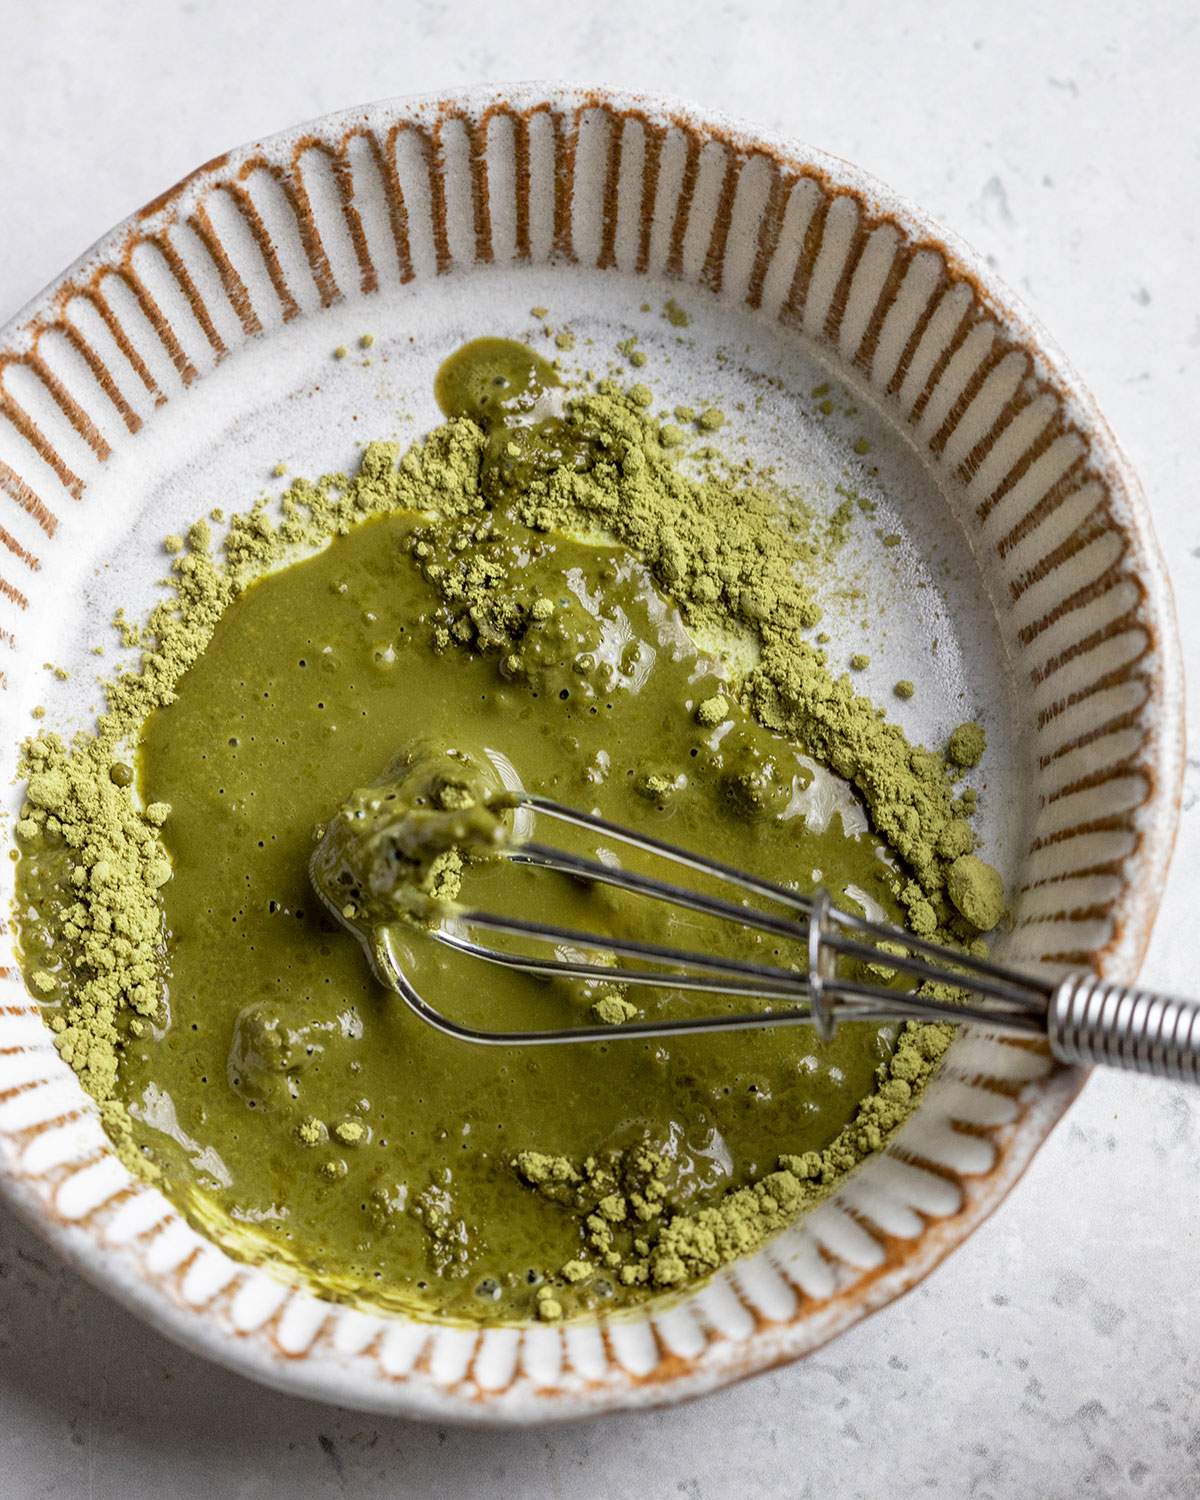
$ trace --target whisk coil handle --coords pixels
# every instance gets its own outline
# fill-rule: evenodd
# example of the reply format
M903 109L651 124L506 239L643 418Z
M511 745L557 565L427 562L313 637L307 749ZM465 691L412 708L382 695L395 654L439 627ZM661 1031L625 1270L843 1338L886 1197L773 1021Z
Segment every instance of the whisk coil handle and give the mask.
M1052 1050L1063 1062L1104 1065L1200 1085L1200 1002L1158 994L1082 972L1064 978L1051 998L1048 1016L1048 1034Z

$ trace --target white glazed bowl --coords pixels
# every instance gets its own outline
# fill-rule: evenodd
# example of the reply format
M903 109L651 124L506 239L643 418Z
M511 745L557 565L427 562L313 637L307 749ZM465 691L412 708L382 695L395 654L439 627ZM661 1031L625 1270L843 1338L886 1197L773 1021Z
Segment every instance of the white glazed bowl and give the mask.
M860 396L921 476L899 518L915 574L926 568L922 538L953 534L958 581L937 575L957 661L997 743L985 802L1017 899L1007 958L1132 975L1148 937L1176 825L1181 764L1181 684L1169 589L1135 478L1072 370L972 253L857 169L807 148L669 102L596 90L530 86L376 105L327 118L212 161L114 230L0 333L0 629L5 649L1 748L9 782L33 704L48 703L47 723L88 721L97 665L87 655L116 603L150 596L161 535L214 503L245 504L281 455L299 473L328 470L330 437L361 412L364 436L384 435L407 400L414 431L436 419L422 396L438 354L470 332L516 332L537 300L608 337L647 296L686 295L696 327L675 339L679 367L722 379L712 352L735 341L794 383L816 358ZM17 977L8 930L0 945L0 1183L10 1201L85 1273L186 1345L270 1384L351 1406L444 1419L532 1422L677 1400L805 1354L917 1283L999 1203L1074 1096L1083 1075L1052 1065L1043 1050L974 1030L961 1036L909 1124L815 1213L690 1295L607 1322L474 1330L329 1304L271 1270L238 1263L188 1225L157 1190L128 1176ZM334 381L328 353L363 329L384 330L377 361ZM933 679L931 719L904 720L916 732L939 732L956 719L951 683ZM930 624L924 616L898 632L909 650ZM73 667L67 685L44 674L47 658Z

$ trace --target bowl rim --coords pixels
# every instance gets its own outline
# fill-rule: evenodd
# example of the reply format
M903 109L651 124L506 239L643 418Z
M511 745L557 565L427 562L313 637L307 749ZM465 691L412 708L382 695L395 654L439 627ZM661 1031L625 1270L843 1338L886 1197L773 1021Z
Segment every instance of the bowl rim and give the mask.
M133 234L170 217L257 154L279 152L309 134L404 118L434 121L455 113L477 116L491 108L631 111L670 126L677 123L742 151L753 150L857 196L876 216L893 220L911 240L937 249L1001 324L1016 330L1044 378L1092 439L1095 466L1118 481L1129 508L1124 520L1138 549L1136 571L1146 590L1144 606L1156 626L1156 710L1144 756L1157 774L1138 819L1141 842L1129 860L1110 940L1095 956L1102 970L1132 974L1147 948L1177 829L1183 774L1183 672L1171 584L1138 478L1084 384L1055 341L974 250L924 210L851 162L807 145L784 131L763 128L669 95L584 84L532 82L475 86L387 98L324 115L242 145L206 162L109 230L0 328L0 353L25 350L67 286L105 262ZM395 1384L391 1389L369 1388L349 1366L332 1360L273 1358L253 1340L234 1337L208 1318L182 1306L78 1227L53 1217L28 1184L0 1160L0 1194L86 1278L188 1349L286 1392L390 1414L489 1424L573 1419L612 1410L649 1408L687 1399L804 1356L917 1285L1002 1202L1087 1079L1083 1069L1061 1069L1042 1083L983 1199L924 1233L912 1258L847 1301L834 1298L817 1330L803 1322L759 1330L743 1347L743 1358L622 1386L505 1404L474 1403L431 1385Z

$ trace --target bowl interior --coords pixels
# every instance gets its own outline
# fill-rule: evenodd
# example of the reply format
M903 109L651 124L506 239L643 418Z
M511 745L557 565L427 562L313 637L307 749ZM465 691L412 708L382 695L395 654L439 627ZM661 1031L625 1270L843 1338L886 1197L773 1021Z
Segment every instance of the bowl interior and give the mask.
M819 585L834 664L869 653L862 684L916 740L938 746L963 718L988 728L979 829L1016 898L1016 924L1001 946L1023 961L1127 963L1143 944L1170 837L1176 761L1173 644L1154 553L1132 482L1099 421L1025 328L899 209L890 213L851 170L641 102L569 93L378 107L240 152L121 227L0 337L0 624L9 637L0 753L9 772L36 705L53 728L85 726L98 707L97 684L123 657L109 625L117 603L136 618L156 599L163 536L215 507L236 511L287 482L272 477L353 468L361 442L380 437L407 442L438 420L431 387L438 361L464 340L488 333L548 344L534 305L576 341L561 357L568 373L606 373L620 341L636 334L657 406L718 404L728 415L721 448L771 465L819 509L832 510L847 485L878 504ZM270 1269L240 1267L198 1237L152 1189L130 1186L72 1076L55 1056L9 965L0 1051L0 1142L8 1194L87 1270L175 1334L262 1378L361 1406L518 1419L669 1399L803 1352L924 1275L1000 1199L1079 1084L1035 1050L974 1032L961 1038L913 1120L833 1201L759 1255L655 1314L563 1330L441 1330L317 1302ZM12 865L2 862L0 901L8 910ZM900 677L917 684L907 703L890 693Z
M832 663L845 670L852 652L867 652L872 664L855 678L917 741L939 746L959 721L977 717L987 727L990 749L976 783L984 794L979 823L989 849L1013 879L1032 824L1030 738L1017 705L1017 676L992 602L996 581L980 563L950 499L905 434L880 410L863 379L764 314L665 279L591 272L571 265L483 266L459 268L427 285L399 286L289 322L232 352L182 399L166 403L135 441L121 445L89 485L87 505L66 514L39 582L56 606L37 616L38 651L69 675L61 680L24 652L10 689L19 722L41 704L48 724L77 728L91 722L100 703L95 685L133 654L120 648L111 620L118 603L137 619L160 597L164 536L219 508L242 511L263 494L282 493L292 476L355 470L363 442L382 437L405 445L442 419L433 397L433 377L442 358L471 337L495 335L526 340L559 360L566 375L608 374L649 383L664 414L680 403L719 406L728 418L716 441L726 454L769 466L819 512L831 513L848 491L874 502L875 514L858 520L842 553L817 580ZM635 371L616 350L633 335L649 360ZM571 330L576 348L558 352L546 328ZM891 693L901 677L915 681L917 694L905 703ZM668 302L690 319L682 328L663 315ZM548 326L529 314L534 305L549 309Z

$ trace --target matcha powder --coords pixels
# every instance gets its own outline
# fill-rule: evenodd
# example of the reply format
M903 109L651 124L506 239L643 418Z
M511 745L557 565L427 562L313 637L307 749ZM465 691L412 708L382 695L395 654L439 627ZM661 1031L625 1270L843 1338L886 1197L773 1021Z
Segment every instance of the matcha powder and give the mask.
M197 522L184 538L168 538L171 593L140 626L131 625L119 611L115 623L126 645L141 648L137 667L104 685L106 705L94 732L77 734L69 746L52 733L27 741L21 757L27 792L16 830L22 861L21 957L34 992L43 1003L60 1054L74 1068L119 1140L128 1125L114 1095L123 1030L136 1036L160 1014L166 958L157 892L172 874L160 833L171 812L165 805L140 806L127 760L142 725L153 710L172 701L175 684L205 648L227 604L263 573L382 512L442 505L454 511L478 491L479 430L461 421L438 430L397 469L398 449L379 443L365 451L358 477L328 476L316 484L298 479L283 498L278 516L268 516L266 501L233 519L218 559L207 522Z
M915 933L969 941L999 920L1004 908L999 875L978 859L953 778L979 761L985 741L977 724L956 728L944 755L914 745L808 640L821 615L807 580L824 558L803 513L753 471L704 456L685 462L679 428L653 418L649 390L603 381L542 428L510 429L527 444L494 443L478 421L456 415L403 455L390 443L369 444L356 475L293 481L277 508L264 500L233 520L218 552L204 522L168 542L171 593L140 627L117 617L124 643L140 650L137 666L111 680L97 728L68 743L44 733L24 746L25 801L16 831L22 858L22 961L64 1057L98 1103L117 1144L133 1151L115 1089L122 1044L160 1020L167 962L158 893L172 873L161 831L170 826L170 807L140 804L129 761L142 724L154 709L171 701L179 678L203 652L224 609L260 575L374 516L410 509L427 518L414 534L414 560L444 600L435 646L500 652L502 669L549 606L512 586L503 549L492 546L497 510L538 532L604 530L639 553L695 631L748 641L754 661L736 690L755 717L846 778L860 793L875 829L905 862L895 889ZM604 1267L630 1282L674 1286L754 1247L823 1192L897 1126L949 1040L949 1027L908 1027L856 1120L824 1154L784 1159L764 1179L690 1215L665 1213L662 1164L643 1149L609 1164L573 1163L522 1152L514 1166L529 1185L580 1213L587 1255L561 1271L566 1283ZM522 453L518 475L507 490L497 454ZM712 698L696 709L700 722L718 718L725 703ZM619 1024L629 1006L604 1002L602 1018ZM561 1299L547 1295L541 1315L555 1317ZM711 433L720 415L706 412L698 425Z
M537 530L601 526L641 553L665 591L679 602L692 629L728 632L732 623L759 647L759 660L743 682L744 699L762 724L786 736L849 781L861 793L877 832L904 858L913 875L898 892L914 931L923 936L948 935L956 913L945 897L948 862L938 845L955 814L951 767L943 755L910 745L902 730L882 717L873 702L855 691L848 675L833 676L825 653L806 638L821 616L805 577L821 555L790 523L781 496L746 472L710 463L697 478L682 471L637 397L607 382L572 406L567 420L575 431L592 437L587 467L560 467L533 479L513 502L518 517ZM965 765L958 757L976 750L958 730L952 769Z
M558 1279L572 1285L599 1274L615 1276L622 1284L669 1289L712 1273L730 1260L752 1253L797 1216L829 1195L844 1175L882 1145L907 1116L952 1039L952 1026L908 1023L902 1031L892 1058L879 1068L877 1091L862 1102L857 1116L823 1152L779 1156L775 1169L750 1185L729 1191L715 1204L672 1214L668 1208L670 1164L662 1155L642 1145L600 1160L592 1156L581 1162L532 1151L521 1152L513 1161L514 1170L532 1189L580 1216L586 1249L582 1255L558 1269Z

